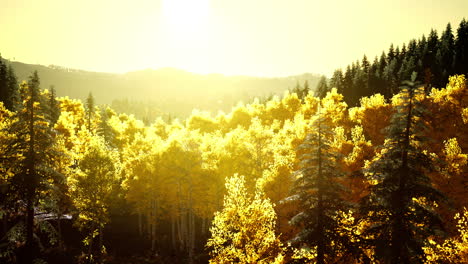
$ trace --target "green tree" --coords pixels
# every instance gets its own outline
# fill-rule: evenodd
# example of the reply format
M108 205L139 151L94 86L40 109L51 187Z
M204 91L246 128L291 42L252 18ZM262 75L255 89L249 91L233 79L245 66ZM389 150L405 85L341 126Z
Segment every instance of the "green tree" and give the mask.
M425 126L424 121L425 111L421 102L425 90L415 82L416 74L413 74L411 81L405 81L401 91L395 103L396 111L388 128L388 136L381 152L368 166L366 172L372 183L369 195L364 198L361 205L362 214L369 225L364 234L371 244L375 251L375 257L385 263L422 263L425 259L423 248L429 236L436 235L441 226L441 220L434 211L433 204L442 200L442 194L432 187L428 172L433 166L433 162L427 153L423 150Z
M101 108L100 109L100 118L97 125L97 135L101 136L109 146L114 147L116 147L115 136L116 138L116 132L112 126L111 127L110 121L112 117L116 116L116 113L109 107L103 107Z
M12 111L16 110L18 102L18 86L16 77L13 70L10 65L7 65L0 55L0 99L8 110Z
M57 150L54 137L49 125L44 116L45 112L45 106L41 104L40 81L37 72L34 72L27 83L21 84L21 93L23 104L17 112L14 117L15 122L10 126L10 133L16 135L10 143L18 158L15 163L10 165L14 168L15 174L9 187L14 196L23 201L25 205L26 217L26 240L24 250L19 255L24 258L20 262L31 263L37 255L37 248L34 241L34 222L35 208L43 197L52 184L57 181L60 175L54 169L53 162L59 154Z
M48 109L47 108L49 123L52 128L56 123L60 115L60 107L58 102L56 98L56 92L55 87L51 84L50 89L48 96L48 101L47 105Z
M329 90L329 88L327 84L327 78L324 76L322 76L318 84L317 85L315 92L315 96L320 98L324 98L326 94Z
M291 223L299 227L300 231L293 240L293 244L305 245L316 249L316 261L320 264L331 262L337 259L344 252L350 252L351 246L350 240L343 231L341 223L341 213L350 209L349 205L343 199L344 186L338 182L343 175L339 167L339 154L332 149L333 131L327 124L325 115L319 110L310 128L310 132L298 149L300 157L299 169L295 174L296 178L291 196L285 199L285 202L295 202L299 204L300 212L291 219Z
M335 71L331 79L330 80L330 88L336 88L338 92L338 93L343 94L344 84L344 78L343 73L341 69L339 69Z
M455 56L454 60L455 73L462 74L468 74L468 22L464 18L460 23L457 32L457 36L455 42Z
M95 101L93 96L90 92L86 100L85 106L86 122L86 126L89 131L91 131L92 121L93 117L95 113Z

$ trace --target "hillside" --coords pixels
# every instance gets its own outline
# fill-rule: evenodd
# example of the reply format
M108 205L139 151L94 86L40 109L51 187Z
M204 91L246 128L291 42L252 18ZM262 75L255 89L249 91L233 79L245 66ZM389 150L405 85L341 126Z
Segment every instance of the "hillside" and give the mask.
M285 90L294 88L297 83L303 84L306 79L310 87L315 88L320 78L319 74L305 74L293 76L276 78L266 78L243 76L227 76L219 74L212 74L202 75L172 68L164 68L156 70L149 69L121 74L92 72L68 69L60 67L36 65L17 62L10 62L19 80L26 80L33 71L37 70L41 80L41 88L48 88L54 84L58 96L69 96L70 98L85 99L91 91L98 104L111 104L117 99L122 106L122 101L138 102L142 105L151 105L158 108L163 112L178 116L186 116L194 109L216 112L219 110L228 111L239 101L250 101L255 97L265 97L271 95L282 95Z

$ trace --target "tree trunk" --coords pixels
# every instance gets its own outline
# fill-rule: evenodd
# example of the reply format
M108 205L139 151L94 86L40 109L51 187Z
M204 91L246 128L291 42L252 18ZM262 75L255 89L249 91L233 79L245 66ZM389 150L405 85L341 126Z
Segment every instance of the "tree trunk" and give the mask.
M151 208L148 213L147 211L146 217L147 221L146 222L147 226L146 227L146 235L145 237L150 239L151 237L151 218L152 220L151 213Z
M322 136L321 123L319 120L318 133L318 177L317 182L318 188L317 192L318 196L318 201L317 208L318 212L317 219L317 225L318 229L317 231L318 235L317 242L317 264L324 264L324 255L325 247L323 223L322 224L323 218L323 197L322 182L326 179L323 179L322 164Z
M139 236L141 237L143 233L142 220L142 215L139 211L138 216L138 226Z
M92 251L93 243L94 238L91 236L89 241L88 254L88 258L92 255ZM92 229L91 227L92 232L94 232L95 226L96 225L92 224Z
M176 227L175 218L173 214L171 217L171 230L172 246L174 251L176 248L176 234L175 229Z
M181 252L183 249L182 231L182 225L181 220L182 214L179 210L179 215L177 218L176 216L177 233L177 234L179 249Z
M201 231L201 235L204 236L206 233L206 220L207 220L204 216L202 219Z
M33 262L34 256L34 242L33 238L34 230L34 207L33 202L31 197L29 197L27 202L26 223L26 236L25 251L24 260L26 264L30 264Z
M5 209L5 214L3 215L2 222L3 234L6 234L8 227L7 212Z
M101 253L103 246L103 242L104 230L101 224L99 227L99 250Z
M28 153L26 159L26 170L24 171L26 192L27 197L26 200L26 235L25 252L26 254L25 259L25 263L32 263L34 256L33 257L34 251L34 243L33 239L34 225L34 201L36 186L36 181L35 177L37 176L35 172L35 140L34 117L34 102L35 96L34 91L34 87L30 87L31 97L28 103L29 117L28 124L29 146Z
M152 217L153 215L151 222L152 227L151 240L151 251L154 252L155 252L156 248L156 223L157 209L156 202L153 198L152 202L151 207L152 205Z
M57 221L58 237L59 249L61 250L65 249L64 248L62 237L61 219L61 212L59 209L57 216Z
M189 258L188 260L189 264L191 264L193 263L194 251L194 243L195 233L194 220L194 216L192 208L190 208L188 215L188 222L189 220L187 242L189 254Z

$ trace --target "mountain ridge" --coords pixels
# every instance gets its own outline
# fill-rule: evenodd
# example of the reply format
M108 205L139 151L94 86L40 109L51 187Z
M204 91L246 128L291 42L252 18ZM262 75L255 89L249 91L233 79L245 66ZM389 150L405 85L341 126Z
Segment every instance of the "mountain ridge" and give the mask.
M194 109L213 112L222 111L229 111L231 107L240 101L248 102L256 97L261 98L273 95L281 96L286 90L294 88L298 84L303 85L306 80L311 88L315 88L322 75L309 73L284 77L260 77L240 75L226 75L214 73L206 74L199 74L175 68L146 69L124 73L114 73L96 72L62 67L54 65L47 66L36 64L29 64L16 61L6 61L12 66L19 81L25 80L37 69L41 82L41 87L49 89L51 85L55 86L57 97L67 96L71 98L83 100L92 92L97 104L106 104L111 105L114 101L127 100L134 102L144 102L153 104L163 112L173 114L177 116L186 116Z

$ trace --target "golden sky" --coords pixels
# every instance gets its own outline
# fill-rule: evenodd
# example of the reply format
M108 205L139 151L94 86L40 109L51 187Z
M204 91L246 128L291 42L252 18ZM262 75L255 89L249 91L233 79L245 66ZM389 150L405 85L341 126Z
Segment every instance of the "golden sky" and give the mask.
M440 33L450 21L455 31L464 15L468 19L468 0L412 0L396 0L390 1L368 0L319 1L315 0L0 0L0 52L3 57L29 63L48 65L53 64L73 68L105 72L128 72L147 68L174 67L198 73L220 73L230 75L283 76L310 72L330 75L336 68L343 67L367 54L370 59L379 54L392 43L398 45L428 33L432 27Z

